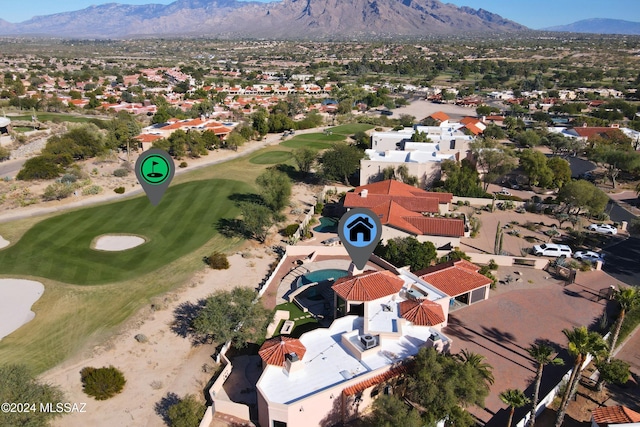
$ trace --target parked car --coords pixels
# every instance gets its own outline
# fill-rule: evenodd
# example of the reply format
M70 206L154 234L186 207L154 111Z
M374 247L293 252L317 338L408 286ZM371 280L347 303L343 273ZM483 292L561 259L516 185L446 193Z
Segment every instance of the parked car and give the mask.
M592 224L588 226L588 230L598 232L600 233L613 235L617 234L617 229L611 225L609 224Z
M494 192L494 194L499 195L506 196L510 196L511 194L504 186L500 191Z
M550 243L546 243L541 245L535 245L533 248L533 254L537 256L562 257L560 256L572 257L572 251L570 247L566 245L556 244Z
M588 261L594 263L598 261L604 262L604 254L597 253L592 251L578 251L574 254L573 258L577 259L581 261Z

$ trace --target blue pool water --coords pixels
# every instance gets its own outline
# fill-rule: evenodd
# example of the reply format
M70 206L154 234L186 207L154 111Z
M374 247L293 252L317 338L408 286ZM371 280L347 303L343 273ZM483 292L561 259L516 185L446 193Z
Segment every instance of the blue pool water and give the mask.
M333 218L325 217L321 217L319 221L320 225L316 226L313 230L317 232L328 233L337 231L338 220Z
M306 285L315 282L321 282L332 278L336 280L349 274L348 271L339 269L324 269L311 272L303 275L298 281L298 287Z

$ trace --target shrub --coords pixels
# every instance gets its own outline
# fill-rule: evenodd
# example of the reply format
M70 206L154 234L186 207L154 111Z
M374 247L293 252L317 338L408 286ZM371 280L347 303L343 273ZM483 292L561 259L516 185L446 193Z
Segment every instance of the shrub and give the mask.
M315 208L315 213L320 214L322 214L324 208L324 204L321 202L317 202Z
M494 259L490 259L488 264L487 266L489 270L497 270L498 268L498 266Z
M116 177L126 177L129 173L129 171L127 169L123 168L119 168L113 171L113 175Z
M123 373L113 366L98 368L86 367L81 370L81 379L83 386L83 390L87 395L92 396L97 400L105 400L110 398L121 392L126 383Z
M83 189L82 194L83 195L96 195L101 193L103 188L97 185L93 185Z
M118 187L114 189L114 192L118 194L123 194L125 192L125 188L121 186L122 187Z
M191 427L199 425L206 409L204 405L198 401L194 395L189 394L179 401L168 408L167 415L169 422L172 427Z
M640 218L636 218L632 219L628 226L628 231L633 234L639 234L640 232Z
M75 174L67 173L60 178L60 182L64 184L70 184L75 183L78 179L78 178Z
M297 224L291 224L284 228L282 232L283 236L287 237L291 237L295 234L299 227L299 225Z
M134 338L137 342L141 343L145 343L148 342L148 338L146 335L142 334L136 334Z
M183 161L183 163L182 161L179 165L180 168L186 168L188 165L188 163Z
M45 191L43 195L43 200L47 201L56 200L60 200L69 197L74 192L74 188L71 184L55 183L46 187Z
M63 171L62 169L54 157L49 155L39 155L41 156L34 157L27 160L16 177L19 180L27 180L48 179L57 178Z
M0 161L8 160L10 157L10 150L7 149L7 148L0 146Z
M221 270L224 269L228 269L230 266L227 257L224 253L214 252L213 254L206 258L206 263L213 269Z

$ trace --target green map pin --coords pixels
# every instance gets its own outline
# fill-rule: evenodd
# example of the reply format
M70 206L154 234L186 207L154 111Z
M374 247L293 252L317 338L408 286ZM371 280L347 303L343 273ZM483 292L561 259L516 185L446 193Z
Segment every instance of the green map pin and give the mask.
M143 188L152 205L157 206L162 198L174 175L175 171L174 161L166 151L158 149L151 149L142 153L136 161L135 170L136 176Z

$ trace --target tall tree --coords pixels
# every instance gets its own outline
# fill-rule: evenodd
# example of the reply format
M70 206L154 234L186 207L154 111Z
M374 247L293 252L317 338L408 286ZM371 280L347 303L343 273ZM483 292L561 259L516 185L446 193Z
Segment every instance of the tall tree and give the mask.
M611 359L615 349L622 325L624 321L626 314L640 303L640 292L637 287L630 286L616 291L614 293L614 299L620 304L620 309L611 340L611 344L607 358L608 363Z
M0 402L13 402L19 404L29 403L33 402L36 405L52 403L54 407L65 399L61 390L57 387L42 383L36 379L34 375L23 365L16 365L13 364L0 366L0 398ZM39 407L31 411L3 412L0 418L4 426L23 426L44 427L48 426L50 421L62 413L39 411Z
M476 160L476 164L483 174L482 180L483 182L483 190L486 192L490 183L494 182L499 177L513 170L517 167L517 158L508 150L501 146L496 140L485 138L471 143L471 150Z
M260 194L265 204L275 212L280 212L283 208L289 204L292 186L290 178L285 173L273 168L269 168L256 178L256 183L260 189Z
M193 320L192 326L195 333L212 342L221 343L230 341L239 348L245 347L249 342L255 342L263 337L271 314L259 301L255 302L257 292L245 287L236 287L229 291L218 291L207 298L204 307Z
M313 150L309 148L303 147L304 148L299 148L293 151L293 156L299 170L307 175L310 171L317 158L317 153Z
M531 185L536 186L546 187L550 186L553 180L553 173L547 164L547 158L543 153L529 149L525 149L520 154L520 165L527 176Z
M530 403L530 399L526 397L522 391L518 389L507 389L499 394L499 397L502 402L506 404L510 407L509 418L508 417L507 427L511 427L512 422L514 413L516 408L524 406L529 403Z
M616 146L604 144L598 144L593 149L589 150L589 154L588 158L604 166L607 170L607 175L611 181L613 188L616 188L617 178L622 171L628 172L638 168L640 165L640 154L631 150L631 146L627 149L621 149Z
M398 426L407 427L422 427L425 425L417 410L410 407L402 400L394 395L383 395L376 399L372 406L372 413L364 419L364 425L368 427L394 427Z
M530 356L533 358L537 365L536 370L534 393L532 401L532 406L529 423L529 427L534 427L536 418L536 411L539 399L539 392L544 366L551 364L552 365L562 365L565 363L561 358L553 357L554 351L551 346L544 342L536 342L526 349Z
M561 427L566 413L567 406L575 393L579 382L584 362L588 354L597 354L607 349L607 344L598 333L589 331L583 326L572 329L564 329L563 334L568 338L568 352L574 359L574 365L557 413L555 427Z
M266 240L269 228L274 224L273 213L270 208L261 204L248 202L244 202L239 204L242 217L242 224L246 235L255 239L262 243Z
M349 176L353 174L360 166L360 160L364 157L364 153L353 146L342 143L336 143L332 148L327 150L321 155L320 160L323 174L326 178L334 180L339 180L348 185L349 183Z
M485 193L480 185L480 181L476 168L465 159L459 163L448 159L441 162L441 169L444 181L443 186L445 190L452 193L457 196L466 197L482 197Z
M432 242L420 242L416 239L412 237L401 238L399 237L388 240L386 245L380 243L375 250L375 254L381 257L394 265L401 267L405 266L409 266L412 271L421 270L431 265L431 262L437 258L436 248Z
M479 373L480 377L484 380L487 388L495 383L495 379L492 373L492 366L485 362L485 357L479 354L464 349L459 353L454 356L464 364L471 366Z
M572 174L569 162L559 157L553 157L547 160L547 167L551 170L552 174L552 179L551 183L552 187L556 188L560 188L567 183L571 181L571 176Z

